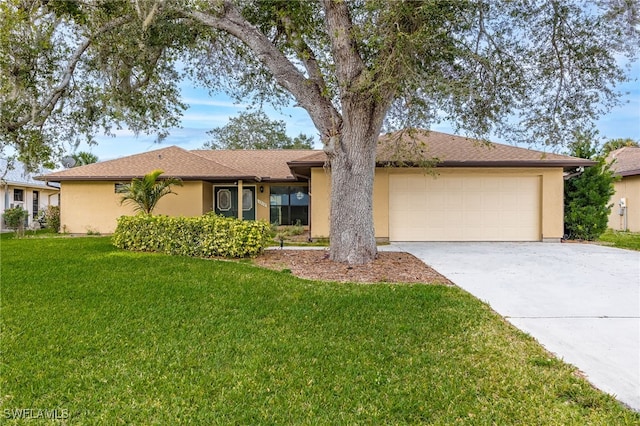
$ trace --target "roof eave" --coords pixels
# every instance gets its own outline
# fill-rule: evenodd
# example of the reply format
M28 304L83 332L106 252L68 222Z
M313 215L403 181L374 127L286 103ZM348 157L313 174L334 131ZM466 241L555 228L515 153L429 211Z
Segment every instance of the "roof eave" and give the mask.
M568 168L581 167L588 167L598 164L595 161L583 159L585 160L513 160L491 161L483 161L479 160L471 161L443 161L436 163L435 167L497 167L501 168L506 167L543 167L547 168L558 167ZM324 161L306 161L300 162L294 161L287 163L290 168L323 167L325 163ZM399 162L389 161L377 161L375 166L380 167L397 166ZM421 167L417 162L405 162L402 166L409 167Z
M281 183L294 182L298 180L296 177L295 173L293 172L295 174L283 177L262 177L262 182L277 183Z
M586 160L513 160L491 161L444 161L437 163L436 167L485 167L508 168L556 168L561 167L564 169L569 169L579 167L588 167L596 165L596 161Z
M631 170L627 170L619 172L614 172L614 175L617 176L624 177L640 175L640 169L633 169Z
M327 162L323 160L317 160L299 161L295 160L293 161L287 162L287 164L290 168L293 167L318 167L322 166Z
M80 181L114 181L131 180L135 178L141 178L144 176L138 175L133 176L129 175L121 175L119 176L49 176L51 177L44 176L42 180L49 182ZM176 176L184 181L218 181L222 182L231 181L243 180L260 182L263 179L259 177L246 175L242 176Z
M8 180L0 180L0 183L3 185L30 188L51 188L46 185L46 182L38 183L40 182L24 182Z

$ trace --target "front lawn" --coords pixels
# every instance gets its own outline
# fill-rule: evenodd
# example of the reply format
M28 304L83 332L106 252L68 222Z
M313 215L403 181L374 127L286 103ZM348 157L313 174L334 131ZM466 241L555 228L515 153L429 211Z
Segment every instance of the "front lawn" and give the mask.
M619 425L640 423L640 415L622 407L614 399L592 388L570 367L551 357L529 337L514 329L482 303L455 287L419 285L360 285L303 281L288 274L260 269L247 262L229 262L120 251L111 246L108 237L3 239L1 243L1 316L0 413L9 424L19 409L47 410L68 415L69 424L407 424L577 424Z
M627 232L619 231L614 231L610 229L603 234L599 237L598 241L614 247L635 250L640 250L640 233Z

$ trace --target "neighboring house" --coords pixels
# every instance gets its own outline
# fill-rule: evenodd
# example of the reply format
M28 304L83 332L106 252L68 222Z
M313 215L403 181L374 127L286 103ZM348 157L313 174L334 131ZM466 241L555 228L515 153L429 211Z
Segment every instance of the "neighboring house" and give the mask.
M640 147L624 147L611 152L607 158L607 162L611 164L611 168L616 176L620 176L620 180L614 183L615 193L612 197L611 202L613 205L608 224L609 228L616 230L628 230L634 232L640 232ZM624 208L620 205L622 200L624 200Z
M38 212L49 205L58 205L59 201L59 189L44 182L34 180L33 174L26 171L24 164L17 161L12 162L12 167L8 168L7 161L0 158L0 212L4 212L7 208L13 208L19 206L28 211L28 218L27 225L31 227L37 222ZM0 222L0 229L5 230L6 226L3 218Z
M374 222L377 239L397 241L559 241L563 234L563 171L593 165L593 161L499 144L486 144L466 138L435 132L418 132L414 139L400 138L401 133L382 136L379 143L374 188ZM114 232L117 216L133 214L131 207L120 203L119 185L156 169L165 170L165 176L182 177L185 186L173 188L179 194L163 197L156 210L157 214L195 216L211 211L224 215L266 220L272 223L286 225L299 223L307 227L312 238L328 237L329 232L330 170L325 166L326 157L323 151L300 150L254 151L197 150L189 151L173 146L168 148L48 174L39 178L52 182L60 182L62 199L61 222L70 233L82 233L90 229L105 233ZM419 164L434 157L440 160L433 176Z

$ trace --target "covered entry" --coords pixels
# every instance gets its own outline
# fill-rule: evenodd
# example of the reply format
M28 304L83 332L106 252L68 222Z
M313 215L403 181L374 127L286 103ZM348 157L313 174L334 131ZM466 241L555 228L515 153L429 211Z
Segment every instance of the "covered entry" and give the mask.
M448 174L435 177L421 173L408 174L390 174L389 179L389 236L392 241L541 241L541 176L490 175L486 174Z

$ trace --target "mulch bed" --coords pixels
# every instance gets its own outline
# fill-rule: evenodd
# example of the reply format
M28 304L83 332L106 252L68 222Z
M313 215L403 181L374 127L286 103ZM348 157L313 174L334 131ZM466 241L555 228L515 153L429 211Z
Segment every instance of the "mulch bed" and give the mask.
M366 265L350 265L329 260L327 250L298 250L277 249L268 250L262 255L253 260L256 265L279 271L290 270L292 274L301 278L326 281L374 283L384 282L397 283L427 283L453 285L448 279L412 255L404 252L379 252L377 259Z

